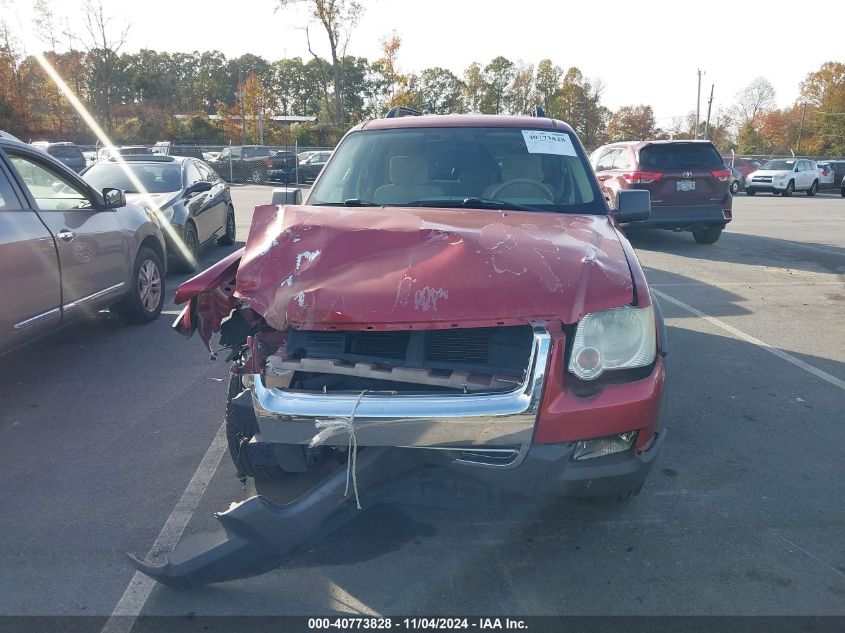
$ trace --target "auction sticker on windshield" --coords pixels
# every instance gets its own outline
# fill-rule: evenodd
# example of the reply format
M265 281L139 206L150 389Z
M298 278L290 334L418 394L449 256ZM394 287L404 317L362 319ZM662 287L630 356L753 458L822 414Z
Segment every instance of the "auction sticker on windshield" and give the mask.
M576 152L570 137L567 133L545 131L527 130L522 130L528 152L531 153L561 155L577 156Z

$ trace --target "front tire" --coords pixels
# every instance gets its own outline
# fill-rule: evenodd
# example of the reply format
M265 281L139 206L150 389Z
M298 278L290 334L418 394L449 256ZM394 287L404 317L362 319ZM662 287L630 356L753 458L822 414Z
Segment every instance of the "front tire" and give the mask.
M263 180L261 170L257 169L253 169L251 177L252 184L262 184Z
M722 226L715 226L711 225L703 229L692 230L695 241L699 244L707 244L707 245L716 243L720 238L723 228Z
M225 234L218 239L218 244L222 246L226 246L234 244L236 240L236 226L234 209L232 205L228 205L225 229Z
M782 193L783 197L790 197L794 193L795 187L794 181L789 181L786 188Z
M196 272L199 252L199 242L196 228L192 222L187 222L184 229L182 239L182 245L187 252L183 252L181 248L177 250L176 257L176 271L183 273L191 273ZM187 254L190 253L190 258Z
M730 187L730 193L734 195L738 193L740 189L740 184L738 180L733 180Z
M111 308L116 312L128 323L141 324L150 322L158 318L164 305L165 286L162 261L158 254L148 247L140 247L133 268L132 282L129 294L119 303Z
M752 189L746 189L745 192L747 196L753 196L756 194L756 190Z
M243 416L236 415L235 406L231 402L242 390L239 375L231 375L227 397L225 418L227 441L230 454L239 476L247 476L263 480L280 480L285 478L289 475L280 467L254 464L251 459L252 452L247 449L247 445L259 430L254 417L248 420Z
M810 189L806 192L808 197L814 197L818 190L818 181L814 181L812 184Z

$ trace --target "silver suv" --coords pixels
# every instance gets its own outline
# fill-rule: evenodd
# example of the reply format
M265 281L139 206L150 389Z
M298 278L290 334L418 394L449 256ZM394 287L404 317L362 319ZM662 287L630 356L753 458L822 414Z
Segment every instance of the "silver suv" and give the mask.
M26 144L0 137L0 296L4 297L0 311L0 354L11 350L72 321L81 315L108 307L131 322L144 323L158 318L164 301L165 246L160 227L142 208L126 203L124 193L118 189L96 191L58 160Z

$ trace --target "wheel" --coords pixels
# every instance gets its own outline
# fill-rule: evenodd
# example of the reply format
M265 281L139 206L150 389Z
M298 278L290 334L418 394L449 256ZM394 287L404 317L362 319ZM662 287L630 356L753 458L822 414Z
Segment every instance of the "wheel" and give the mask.
M196 228L193 223L189 221L186 224L183 232L182 241L185 251L180 248L176 254L176 263L175 268L177 272L188 273L194 272L197 268L197 264L199 252L199 242Z
M255 184L261 184L263 180L261 174L261 170L257 169L253 169L251 177L251 181Z
M252 460L253 453L247 449L249 442L259 429L254 417L238 416L232 401L242 390L239 376L233 374L230 379L226 405L226 415L225 419L227 440L230 455L236 467L239 476L246 476L264 480L278 480L286 478L289 474L277 466L263 465L254 464Z
M160 257L152 249L143 246L139 250L134 264L130 292L122 301L111 308L127 322L139 324L147 323L157 319L161 312L164 303L165 289L165 282L162 274L163 266Z
M712 225L702 229L692 230L695 241L700 244L713 244L719 240L723 227L719 225Z
M750 196L754 196L756 194L756 190L752 189L746 189L745 191L746 195Z
M235 244L236 238L236 230L235 215L233 206L229 205L227 212L225 231L224 235L217 240L218 244L222 246Z
M794 193L795 187L794 181L789 181L786 188L783 192L782 195L785 197L790 197Z
M814 197L818 190L818 181L814 181L811 186L809 190L808 189L806 193L808 197Z
M730 192L734 195L738 193L740 188L740 184L738 180L733 180L731 183L730 188Z

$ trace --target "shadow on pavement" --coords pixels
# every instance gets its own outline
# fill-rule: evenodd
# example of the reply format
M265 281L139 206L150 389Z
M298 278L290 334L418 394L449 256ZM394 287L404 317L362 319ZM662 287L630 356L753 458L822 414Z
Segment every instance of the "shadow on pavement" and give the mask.
M649 231L632 229L627 231L631 243L637 250L670 254L692 259L719 262L727 262L757 266L768 266L838 274L845 274L845 248L826 244L789 240L731 232L729 226L715 245L698 245L689 232L679 233L657 230Z

